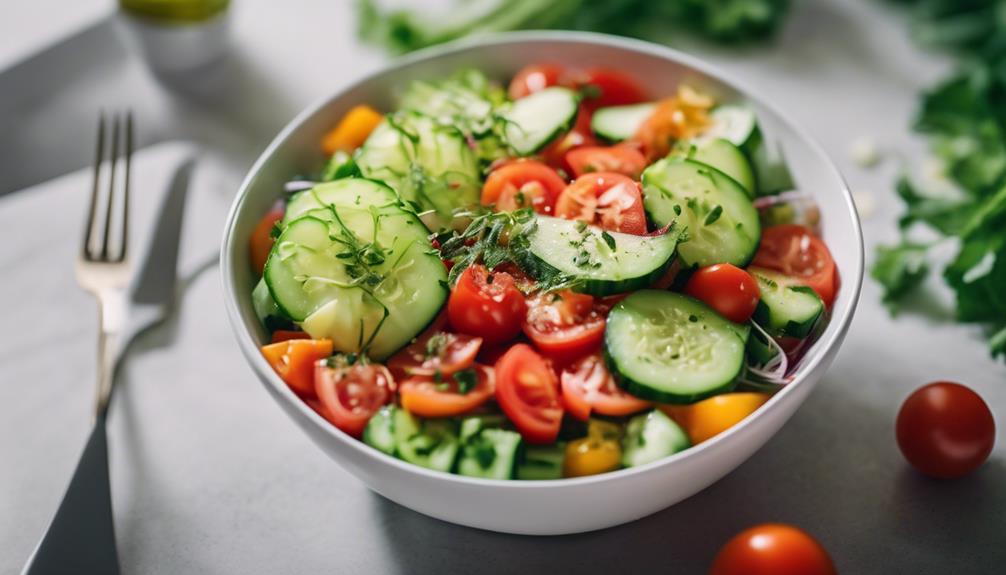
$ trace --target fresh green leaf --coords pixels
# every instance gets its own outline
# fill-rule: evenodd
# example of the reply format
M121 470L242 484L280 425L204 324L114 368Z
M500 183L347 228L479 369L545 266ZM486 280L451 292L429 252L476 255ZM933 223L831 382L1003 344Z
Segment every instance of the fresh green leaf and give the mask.
M888 304L894 304L922 283L928 273L929 269L926 260L928 246L909 243L903 243L895 246L878 246L877 253L877 258L871 269L871 276L883 286L884 290L883 301Z

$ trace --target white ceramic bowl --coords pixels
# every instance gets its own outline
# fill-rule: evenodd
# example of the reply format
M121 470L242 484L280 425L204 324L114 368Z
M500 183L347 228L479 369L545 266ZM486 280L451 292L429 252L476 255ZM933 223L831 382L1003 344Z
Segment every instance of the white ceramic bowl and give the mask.
M423 51L402 59L382 71L365 78L300 114L285 128L260 157L245 180L231 210L223 239L222 266L227 308L239 344L258 377L280 406L325 452L378 493L413 510L450 522L497 531L526 534L560 534L588 531L620 524L651 514L695 494L730 472L758 450L790 417L804 401L836 355L854 313L863 274L863 248L861 230L851 197L838 171L820 148L771 107L695 58L654 44L594 34L555 32L511 33ZM255 224L281 194L281 185L295 174L316 171L323 161L318 142L326 131L354 105L366 103L384 110L393 107L393 95L411 80L441 77L461 67L476 67L504 80L525 64L549 62L565 65L615 67L640 79L654 96L673 94L679 82L688 81L726 99L744 101L755 108L766 138L780 143L799 187L813 193L822 213L823 234L840 271L842 283L829 325L807 354L794 381L743 422L701 445L648 465L590 477L549 481L506 481L477 479L430 471L386 455L337 430L297 398L265 362L258 349L265 336L254 315L250 295L255 281L248 266L248 239Z

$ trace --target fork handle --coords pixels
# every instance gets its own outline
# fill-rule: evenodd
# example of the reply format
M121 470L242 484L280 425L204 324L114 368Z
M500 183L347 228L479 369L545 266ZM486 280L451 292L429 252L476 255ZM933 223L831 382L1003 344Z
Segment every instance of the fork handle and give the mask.
M102 293L98 296L100 328L98 343L97 370L97 381L95 401L95 418L103 418L107 412L112 392L118 355L120 351L121 339L121 332L125 323L124 315L126 308L123 290L115 290Z
M89 439L59 508L40 543L24 568L21 575L43 575L97 573L115 575L119 573L118 555L116 548L110 489L105 414L97 417Z

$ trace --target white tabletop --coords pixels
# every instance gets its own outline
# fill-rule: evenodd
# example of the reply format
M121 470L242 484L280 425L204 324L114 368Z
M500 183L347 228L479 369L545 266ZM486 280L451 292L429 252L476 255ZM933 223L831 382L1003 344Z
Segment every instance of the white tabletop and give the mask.
M140 339L125 366L111 421L113 488L121 562L126 573L481 572L704 572L717 548L732 534L754 523L785 520L805 528L824 542L842 573L990 573L1002 565L1006 503L1006 367L990 359L979 329L950 324L949 294L933 279L934 297L917 297L912 306L928 313L891 319L880 304L878 287L868 279L847 343L817 391L770 444L728 477L681 504L632 524L596 533L546 539L501 535L449 525L411 512L372 493L323 454L274 406L239 355L222 308L222 293L213 260L225 210L244 171L276 131L305 105L381 65L385 57L355 43L348 2L236 0L233 53L218 77L183 86L159 82L123 47L110 24L99 20L107 2L82 0L58 19L38 8L5 7L0 35L0 193L33 186L0 199L0 228L6 231L0 263L7 272L0 288L4 320L0 343L0 572L15 572L30 552L57 505L84 442L93 382L94 304L74 285L71 264L79 230L87 176L83 172L35 185L87 165L97 106L130 105L137 109L143 143L185 138L206 148L190 199L182 265L187 282L176 318ZM877 242L893 240L900 206L891 186L899 163L893 158L869 172L855 166L848 153L852 141L865 135L885 150L920 159L921 143L909 130L918 92L941 75L946 63L919 53L908 40L904 18L885 2L798 1L784 33L775 44L739 52L683 41L674 44L714 62L774 101L826 147L862 199L868 256ZM904 465L893 439L894 414L910 390L933 379L957 379L977 389L1000 415L998 447L983 470L957 482L936 482L919 477ZM158 177L182 149L169 144L143 152L137 163L140 212L148 216ZM27 55L88 22L95 22L68 41L26 60Z

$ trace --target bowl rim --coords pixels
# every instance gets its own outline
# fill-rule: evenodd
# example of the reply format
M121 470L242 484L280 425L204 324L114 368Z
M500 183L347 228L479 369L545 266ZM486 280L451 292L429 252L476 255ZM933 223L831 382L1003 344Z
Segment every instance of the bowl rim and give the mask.
M401 57L320 98L296 115L274 138L248 171L227 215L221 248L221 267L225 305L232 329L243 353L261 381L285 400L335 441L344 443L364 456L398 468L407 474L474 487L492 487L506 489L554 489L623 480L689 459L707 458L770 411L776 411L785 397L793 392L839 346L849 327L859 301L864 273L864 241L860 219L848 185L838 168L818 142L777 108L744 83L734 79L716 66L672 48L646 41L600 33L573 31L519 31L479 35L423 49ZM259 345L245 325L238 304L231 253L237 219L248 196L248 191L265 164L309 118L353 89L379 76L405 69L419 63L472 49L531 42L584 43L642 53L679 64L702 73L773 113L783 126L822 161L822 165L837 180L856 241L853 251L854 260L850 278L843 277L842 288L849 290L849 305L840 317L833 316L824 332L808 351L802 371L798 376L742 421L712 438L692 447L648 464L585 477L542 480L485 479L431 470L399 459L371 447L335 427L296 396L271 368L259 351Z

